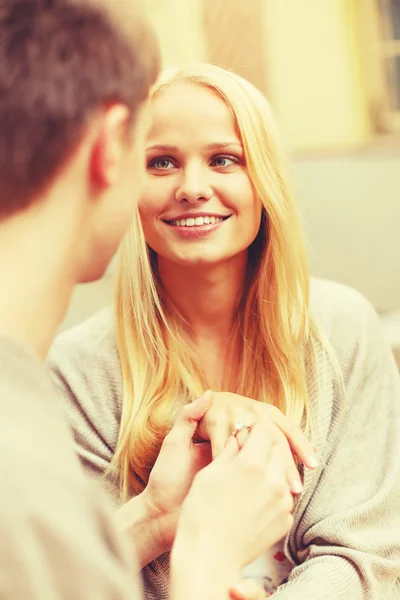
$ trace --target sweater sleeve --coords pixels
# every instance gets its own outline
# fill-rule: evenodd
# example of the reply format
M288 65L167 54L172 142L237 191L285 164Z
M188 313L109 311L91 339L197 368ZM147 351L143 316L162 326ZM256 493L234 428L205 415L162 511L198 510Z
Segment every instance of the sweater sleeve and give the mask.
M295 516L295 527L289 538L288 548L297 564L285 585L280 587L273 597L280 600L393 600L400 598L400 469L400 378L390 351L382 337L378 317L366 301L357 295L356 299L336 321L333 328L334 347L343 376L344 394L334 393L333 377L327 385L320 381L320 403L325 405L330 394L333 399L328 411L320 408L319 429L325 437L318 440L321 464L317 472L307 472L304 492Z
M103 311L83 324L59 336L51 348L48 359L53 382L60 396L61 404L73 434L75 450L87 474L93 478L101 481L102 488L107 492L114 505L118 505L118 491L110 478L103 477L113 457L119 434L122 390L122 379L120 365L111 322L110 312Z

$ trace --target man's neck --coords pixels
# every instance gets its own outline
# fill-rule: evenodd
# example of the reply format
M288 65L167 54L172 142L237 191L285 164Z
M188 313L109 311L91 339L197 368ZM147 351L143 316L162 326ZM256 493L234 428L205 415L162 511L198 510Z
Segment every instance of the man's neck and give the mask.
M60 323L65 315L76 280L75 266L71 254L72 219L58 210L56 203L49 207L46 203L31 210L25 211L0 223L0 334L12 339L41 358L45 358Z

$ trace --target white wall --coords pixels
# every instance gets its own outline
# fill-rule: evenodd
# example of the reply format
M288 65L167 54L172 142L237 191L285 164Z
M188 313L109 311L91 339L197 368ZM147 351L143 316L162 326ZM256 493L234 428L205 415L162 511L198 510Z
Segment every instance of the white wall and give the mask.
M309 240L311 269L314 274L337 280L355 287L368 297L380 312L400 309L400 155L380 155L377 151L375 155L361 154L338 158L296 160L295 173L299 191L299 199Z

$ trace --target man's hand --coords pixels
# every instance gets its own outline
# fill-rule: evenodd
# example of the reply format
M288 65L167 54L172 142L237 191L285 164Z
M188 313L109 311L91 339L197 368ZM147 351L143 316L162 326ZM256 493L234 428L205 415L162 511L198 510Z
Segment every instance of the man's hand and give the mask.
M170 549L174 539L179 512L183 501L186 497L196 473L211 462L211 451L209 443L193 443L193 437L199 422L211 405L213 395L209 390L199 399L185 406L179 414L173 427L163 442L159 455L151 473L148 484L142 495L152 519L152 529L161 553Z
M206 597L210 600L226 597L234 582L238 580L243 567L253 561L286 535L292 526L294 501L287 481L286 460L279 442L271 434L270 424L261 420L252 427L243 446L240 450L235 438L230 436L225 447L215 460L199 472L194 479L193 484L182 506L175 540L171 555L171 599L180 600L190 597L194 600Z

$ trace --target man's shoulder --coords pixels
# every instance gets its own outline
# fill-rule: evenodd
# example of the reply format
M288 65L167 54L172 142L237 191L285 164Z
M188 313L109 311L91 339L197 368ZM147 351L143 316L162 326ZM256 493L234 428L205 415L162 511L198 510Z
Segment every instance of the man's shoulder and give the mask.
M58 403L56 394L48 371L39 359L11 341L0 338L0 422L2 430L2 450L0 457L7 453L8 461L13 456L15 461L21 460L21 466L24 471L29 470L29 461L50 466L52 453L48 456L49 449L53 446L63 449L60 453L56 452L57 456L65 450L65 457L76 467L77 463L71 446L71 438ZM63 457L59 456L57 460L63 461ZM27 478L29 474L25 472L23 476Z
M60 408L48 371L39 359L11 341L0 337L0 421L1 435L0 474L2 481L2 501L10 502L14 509L6 512L11 515L17 511L21 519L31 510L33 519L40 514L40 503L46 511L46 505L54 491L53 485L68 487L83 494L86 485L73 450L71 435ZM5 513L1 509L0 516Z
M0 335L0 389L3 391L9 387L15 390L26 391L47 389L51 394L50 382L47 371L39 358L28 349L11 339Z

